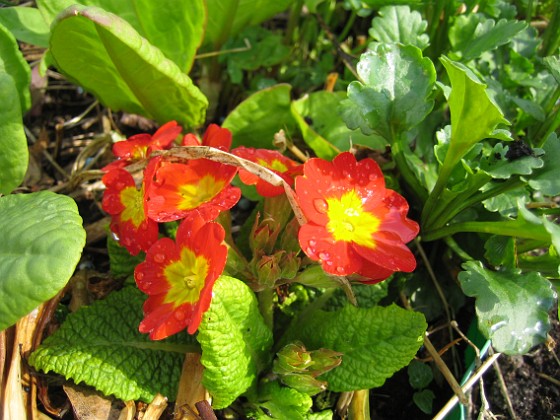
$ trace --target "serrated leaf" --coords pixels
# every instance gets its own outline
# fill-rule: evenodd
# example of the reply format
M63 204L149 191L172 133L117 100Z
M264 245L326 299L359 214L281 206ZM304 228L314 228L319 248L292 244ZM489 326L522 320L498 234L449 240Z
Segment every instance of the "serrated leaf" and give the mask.
M535 169L543 167L544 163L539 156L543 154L542 150L538 149L533 149L535 156L523 156L517 159L509 160L506 156L510 146L497 143L493 149L485 153L486 156L481 160L480 169L497 179L507 179L514 175L530 175Z
M462 60L467 61L471 60L480 56L483 52L492 50L511 41L514 36L526 28L526 23L521 21L509 21L505 19L500 19L497 23L492 19L487 19L484 15L474 13L467 15L461 15L457 17L455 22L449 31L449 38L454 51Z
M262 384L259 388L259 393L257 401L254 401L255 407L250 414L252 418L264 420L269 419L279 419L302 420L306 419L313 403L311 397L292 388L282 386L277 382L270 382Z
M469 261L462 266L465 271L459 273L459 280L466 295L477 298L475 304L479 328L486 338L491 339L496 350L510 355L527 353L534 346L545 341L550 325L548 313L552 308L556 295L550 282L537 272L522 274L520 270L513 270L498 272L493 272L484 268L479 261Z
M151 341L147 335L138 332L138 326L143 317L142 306L146 296L135 287L127 287L120 291L112 293L105 299L84 307L68 317L59 330L45 340L36 351L31 354L28 362L37 369L47 372L53 371L77 383L83 382L95 388L106 395L113 395L123 400L139 400L150 402L158 392L171 400L175 399L185 353L196 348L193 338L184 332L162 341Z
M444 165L454 166L473 145L485 138L490 137L498 124L509 124L497 104L491 99L486 90L486 85L480 82L471 70L460 63L454 62L444 56L440 58L450 78L452 89L448 100L451 116L451 137L449 149L446 156Z
M260 371L270 355L268 351L272 344L272 333L266 325L259 311L258 304L254 293L246 284L232 277L221 276L214 286L212 302L210 307L203 317L197 338L202 348L201 362L205 368L202 382L213 397L213 407L218 409L227 407L239 396L249 389L255 382Z
M95 6L120 17L128 22L142 37L147 39L151 44L159 49L183 71L187 74L192 65L196 51L202 42L206 17L206 9L204 0L191 0L187 2L180 0L167 0L164 7L156 1L150 0L122 0L118 1L108 0L38 0L38 6L45 17L50 22L67 7L76 4L87 6Z
M117 16L98 8L76 5L66 9L56 18L51 28L50 53L57 68L70 79L94 94L107 106L114 109L141 114L162 123L174 120L188 127L200 126L204 121L208 101L187 75L174 63L165 57L160 50L149 43L138 34L131 25Z
M542 147L545 153L542 157L544 164L542 168L534 171L533 175L531 177L527 177L529 185L536 190L547 196L555 196L560 194L560 171L558 167L558 163L560 160L560 140L555 133L551 133Z
M85 231L75 203L70 197L44 191L30 194L9 195L0 198L0 229L3 239L0 245L0 331L8 327L35 308L55 295L64 287L71 276L80 258L85 241Z
M370 308L376 305L382 299L386 297L388 293L389 281L384 281L379 283L370 285L360 284L356 284L352 285L352 292L353 292L357 302L357 306L361 308ZM337 289L324 307L325 310L330 311L338 310L345 305L350 304L347 295L343 289Z
M427 325L422 314L405 310L394 305L387 307L358 308L352 305L347 305L338 311L333 312L317 311L307 316L303 324L289 330L289 341L300 339L309 350L324 348L343 353L342 364L336 368L320 376L319 379L328 381L328 390L339 392L380 387L389 377L409 363L421 345Z
M290 96L291 86L286 84L281 84L257 92L239 104L224 120L222 127L231 130L233 137L233 147L242 145L247 147L264 148L270 148L276 133L282 129L290 131L294 128L295 122L290 111L291 100Z
M29 156L28 153L27 141L24 130L22 118L20 102L16 85L13 78L8 74L0 70L0 96L2 99L0 102L0 148L2 151L0 154L0 194L8 194L15 188L22 183L27 169Z
M16 106L20 109L20 113L24 114L31 106L30 82L31 78L31 72L30 68L19 49L17 42L13 35L6 28L0 24L0 74L5 73L12 77L16 92L19 101L11 103L14 99L11 97L6 97L11 106ZM14 95L8 92L3 92L2 98L6 98L5 94ZM4 108L8 104L3 104Z
M423 57L420 49L414 46L406 46L395 44L378 44L375 50L364 53L361 57L357 67L358 74L364 83L353 81L348 88L348 99L341 104L343 118L350 129L360 128L365 135L375 133L385 138L388 142L392 142L397 134L409 130L423 120L433 108L434 102L429 97L435 84L436 74L433 64L429 58Z
M38 9L31 7L16 6L10 7L0 8L0 24L5 26L14 36L17 40L42 47L48 47L49 26Z
M379 10L378 16L373 19L371 27L369 30L369 35L376 40L383 43L400 43L406 45L414 45L423 51L429 44L429 36L425 33L427 26L427 21L423 20L421 14L416 11L412 11L407 4L402 6L386 6Z
M515 217L517 213L519 199L523 202L530 202L530 195L528 190L524 185L523 187L501 193L482 202L486 209L492 212L498 212L505 217ZM488 183L487 187L496 186L496 183ZM482 192L486 190L486 185L482 190Z

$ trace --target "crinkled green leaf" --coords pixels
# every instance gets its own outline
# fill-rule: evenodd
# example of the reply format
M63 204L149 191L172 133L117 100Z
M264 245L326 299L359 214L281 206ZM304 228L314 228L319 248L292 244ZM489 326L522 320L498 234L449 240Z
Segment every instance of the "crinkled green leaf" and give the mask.
M7 328L42 303L53 297L64 287L71 276L80 258L85 241L85 231L82 226L82 220L78 213L76 203L69 197L46 191L28 194L9 195L0 198L0 229L3 239L0 245L0 330Z
M488 19L482 14L472 13L474 14L460 15L456 18L454 25L449 29L449 38L455 54L463 60L466 61L479 57L482 53L496 48L511 41L514 36L526 28L526 23L521 21L509 21L505 19L500 19L497 23L492 19Z
M210 307L203 317L197 338L202 348L201 362L205 368L202 382L213 397L213 405L216 409L227 407L250 387L255 384L257 377L270 355L269 350L272 344L272 333L266 325L259 311L258 305L254 292L244 283L232 277L221 276L214 286L212 302Z
M555 133L551 133L542 147L545 152L541 159L544 161L544 165L541 169L535 170L532 176L527 177L529 185L536 190L547 196L555 196L560 194L560 168L557 163L560 162L560 140Z
M165 57L160 50L149 43L136 32L133 27L124 20L115 15L98 8L75 5L62 12L53 23L50 44L50 53L57 68L68 77L94 94L107 106L116 110L123 110L153 118L162 123L175 120L189 127L202 125L208 103L206 98L187 75L174 63Z
M328 382L328 390L339 392L380 387L387 379L410 362L422 344L423 336L427 326L423 315L417 312L408 311L394 305L387 307L358 308L352 305L347 305L334 312L317 311L305 317L305 322L289 331L289 340L301 340L308 350L325 348L343 353L342 364L318 378Z
M358 284L352 285L352 290L356 299L358 306L362 308L369 308L375 306L381 300L387 296L388 292L389 281L385 281L372 285ZM337 310L350 303L344 289L337 289L324 307L325 310L332 311Z
M26 136L24 130L19 97L17 88L13 78L8 74L0 70L0 108L0 194L8 194L15 188L23 182L28 164L28 149Z
M16 90L19 99L18 103L14 102L12 98L4 95L13 95L8 92L2 92L2 101L8 100L9 104L1 104L7 109L7 105L19 107L21 114L24 114L31 106L30 84L31 76L30 68L19 49L17 42L13 35L6 28L0 24L0 73L6 73L12 77Z
M479 261L469 261L462 266L465 271L459 273L459 280L466 295L477 298L475 304L479 328L486 338L491 339L496 350L510 355L527 353L534 346L545 341L550 325L548 313L552 308L556 295L550 282L537 272L531 272L524 274L519 270L514 270L495 272L485 269Z
M263 0L206 0L208 15L204 40L204 44L212 46L217 50L230 37L234 36L248 26L256 25L287 9L294 0L279 0L275 1Z
M23 42L42 47L48 47L49 30L49 26L38 9L31 7L15 6L17 7L10 7L0 8L0 24L3 25L13 34L15 38Z
M427 21L423 20L421 14L416 11L412 11L408 5L396 6L391 5L380 9L377 16L372 20L372 25L369 31L369 35L376 40L383 43L400 43L406 45L413 45L423 50L429 45L429 36L425 33L427 26Z
M292 103L292 113L298 124L304 140L313 150L318 157L330 160L340 152L349 150L352 145L361 145L376 149L385 149L386 142L383 138L370 135L363 135L360 130L350 130L346 125L341 116L332 111L337 109L346 95L342 92L319 91L311 93Z
M433 108L434 102L429 98L435 84L436 76L435 69L430 59L422 56L421 50L414 46L405 46L397 44L378 44L375 50L369 51L362 55L357 67L358 74L364 83L357 81L350 83L348 90L348 99L341 104L343 118L350 129L360 128L365 135L375 133L391 142L397 134L408 130L420 123Z
M302 420L306 419L313 403L311 397L292 388L282 386L277 382L269 382L260 385L257 401L253 401L254 406L250 411L250 418L265 420L270 418L275 419L279 419Z
M45 340L29 359L30 364L36 368L48 372L52 371L78 383L82 382L94 387L106 395L113 395L123 400L141 400L149 403L158 392L173 401L175 397L186 351L193 351L196 347L194 339L185 332L180 333L162 341L151 341L147 335L138 332L138 326L143 317L142 306L146 296L135 287L127 287L120 291L112 293L105 299L81 308L75 313L69 315L59 330Z
M486 90L486 85L480 82L473 72L460 63L454 62L444 56L440 58L451 81L452 89L448 100L451 116L451 137L449 149L445 160L449 161L448 165L454 166L471 147L482 139L492 136L497 124L509 124L497 104L491 99Z
M66 8L75 4L87 6L95 6L120 17L129 23L142 37L147 39L151 44L161 50L166 57L174 62L183 72L188 72L192 65L196 51L202 42L206 17L206 9L204 0L166 0L164 8L160 2L150 0L38 0L38 6L48 22L54 20L56 16Z
M535 169L543 167L544 163L539 156L544 153L539 149L533 149L535 156L523 156L517 159L510 160L505 156L511 146L499 143L494 146L492 150L488 151L481 161L480 169L491 175L495 179L507 179L513 175L530 175Z
M132 256L125 247L119 245L118 241L114 240L111 235L107 235L107 249L109 256L109 261L111 273L116 277L133 275L136 265L144 261L145 257L145 253L141 252L137 256Z
M242 145L247 147L264 148L271 148L275 134L282 129L290 131L295 127L295 122L290 111L290 97L291 85L281 84L255 93L238 105L224 120L222 127L229 129L232 133L234 146Z

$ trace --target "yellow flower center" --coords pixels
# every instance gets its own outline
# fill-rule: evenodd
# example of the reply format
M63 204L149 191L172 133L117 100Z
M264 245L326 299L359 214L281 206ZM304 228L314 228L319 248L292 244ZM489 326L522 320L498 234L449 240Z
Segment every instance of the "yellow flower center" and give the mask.
M206 279L209 269L209 265L207 259L203 256L198 256L189 249L186 248L181 251L181 259L170 264L164 269L164 274L170 285L170 288L166 295L164 303L173 303L175 307L187 303L194 303L198 301Z
M123 189L120 193L120 199L125 208L121 214L121 220L124 222L131 221L137 229L146 219L144 211L144 205L143 198L144 194L143 187L139 192L135 187L131 186Z
M204 203L209 201L213 198L224 188L225 184L223 180L216 180L212 175L206 175L200 179L200 181L196 184L190 184L184 185L179 188L179 194L183 197L178 207L182 210L194 209Z
M326 226L328 231L331 233L336 241L353 242L358 245L374 249L375 245L372 234L377 231L380 223L379 219L372 214L363 210L362 201L354 189L343 194L340 198L326 198L328 207L327 214L329 221Z
M286 172L288 169L282 162L275 158L272 162L268 162L262 159L258 159L256 162L262 166L280 173Z

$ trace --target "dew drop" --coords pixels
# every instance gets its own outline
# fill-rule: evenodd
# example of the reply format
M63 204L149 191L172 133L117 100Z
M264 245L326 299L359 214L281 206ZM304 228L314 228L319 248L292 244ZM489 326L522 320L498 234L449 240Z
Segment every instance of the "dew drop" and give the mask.
M320 213L326 213L328 209L328 205L324 199L319 199L314 199L313 204L315 209Z
M145 275L141 272L137 272L139 273L136 273L135 278L136 276L136 280L140 281L143 280L144 276Z
M327 266L331 266L333 265L333 261L329 260L325 261L325 262Z
M322 252L318 254L319 258L322 260L329 260L330 258L330 254L327 252Z
M345 271L344 267L338 266L340 267L336 267L336 271L340 274L344 274L346 270Z
M185 319L185 314L181 311L177 311L174 313L174 317L178 320L181 321Z
M155 254L153 259L154 259L155 262L160 263L164 262L165 260L165 255L163 254Z
M308 255L313 255L314 253L313 249L311 247L307 247L305 250L305 253Z
M313 240L309 240L308 243L310 247L312 247L316 246L317 242L318 241L311 239Z

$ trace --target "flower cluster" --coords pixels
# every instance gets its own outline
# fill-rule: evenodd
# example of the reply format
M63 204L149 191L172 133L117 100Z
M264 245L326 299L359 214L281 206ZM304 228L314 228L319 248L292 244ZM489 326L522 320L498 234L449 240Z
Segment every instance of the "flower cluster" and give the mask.
M112 217L110 228L120 243L134 256L145 251L146 259L135 268L135 279L139 288L149 296L144 305L144 317L139 330L149 334L151 339L161 339L186 328L191 335L196 331L211 300L213 284L225 269L228 251L225 229L216 220L220 214L232 208L240 200L240 189L231 185L236 173L244 184L255 186L256 192L266 199L264 209L279 208L281 222L273 222L270 213L252 233L260 236L251 240L252 248L261 243L263 250L251 250L259 256L257 280L267 281L259 287L273 287L279 278L294 277L300 266L300 258L294 259L301 251L308 257L307 262L319 262L326 273L336 276L347 276L365 283L375 283L387 278L396 271L412 272L416 264L414 256L406 245L419 233L418 224L407 218L408 204L402 196L386 187L382 171L374 160L367 158L359 161L349 152L341 153L331 162L316 157L300 164L275 151L240 146L230 151L233 137L229 131L213 124L209 126L201 140L191 133L179 139L181 128L173 121L161 127L154 135L137 135L114 145L113 151L118 160L106 166L103 181L106 187L102 203L103 209ZM202 158L183 161L152 152L169 148L177 143L183 146L208 146L231 158L226 162ZM295 188L295 203L302 224L297 231L297 221L286 225L289 216L278 200L291 187ZM263 179L242 163L247 159L273 172L285 185L271 184L271 178ZM158 223L180 221L175 238L159 237ZM125 169L129 164L144 160L144 173L133 175ZM275 249L276 238L280 236L282 249ZM254 279L246 278L250 285Z

